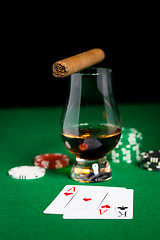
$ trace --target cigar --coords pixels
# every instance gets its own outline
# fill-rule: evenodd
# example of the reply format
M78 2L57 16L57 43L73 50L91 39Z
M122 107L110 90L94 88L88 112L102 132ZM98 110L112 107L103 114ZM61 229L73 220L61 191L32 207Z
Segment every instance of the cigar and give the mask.
M88 67L90 67L104 60L105 56L105 54L103 50L99 48L95 48L79 54L78 54L62 60L55 62L52 67L53 75L55 77L62 78L70 75L73 73L78 72Z

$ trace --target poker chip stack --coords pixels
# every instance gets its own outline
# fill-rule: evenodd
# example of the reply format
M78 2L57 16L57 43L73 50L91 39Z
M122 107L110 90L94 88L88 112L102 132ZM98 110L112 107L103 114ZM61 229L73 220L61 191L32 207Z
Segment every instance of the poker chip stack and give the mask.
M122 128L122 132L121 137L118 143L115 148L107 157L108 160L112 160L112 162L119 163L123 163L121 162L127 163L131 163L134 161L141 161L141 151L142 141L143 137L141 132L140 132L134 128Z
M156 151L153 151L151 150L147 152L142 152L141 155L141 160L142 160L141 164L143 168L149 171L160 171L160 150Z
M44 154L38 155L34 157L34 166L21 166L15 167L11 169L8 171L8 175L13 178L20 179L34 179L42 177L45 175L46 171L45 169L59 169L65 167L69 165L69 161L70 159L67 155L59 153L48 153Z
M45 153L47 154L43 154L35 156L34 161L34 165L37 166L47 169L57 169L65 167L68 165L69 165L69 161L70 159L67 155L59 153Z

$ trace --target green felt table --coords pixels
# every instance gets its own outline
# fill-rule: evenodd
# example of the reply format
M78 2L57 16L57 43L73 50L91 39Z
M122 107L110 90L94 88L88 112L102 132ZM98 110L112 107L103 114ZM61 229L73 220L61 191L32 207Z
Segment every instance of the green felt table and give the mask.
M32 165L34 156L43 153L58 152L68 154L71 159L71 164L74 158L63 145L60 136L60 119L62 111L62 107L45 107L41 108L8 108L0 110L0 204L1 208L0 213L0 237L2 240L15 239L31 240L68 239L113 239L160 239L160 172L150 172L139 167L139 165L135 162L131 164L121 164L110 162L113 174L113 178L108 181L99 183L80 183L70 179L69 174L72 165L62 169L52 170L47 170L46 175L42 178L31 180L20 180L9 177L7 173L12 167L24 165ZM62 215L49 215L43 214L43 210L48 206L61 190L67 184L98 186L110 186L131 188L134 189L134 218L131 220L73 220L62 219ZM143 133L143 143L142 150L144 151L160 149L160 103L144 103L133 103L131 104L119 104L119 109L122 120L123 127L134 127Z

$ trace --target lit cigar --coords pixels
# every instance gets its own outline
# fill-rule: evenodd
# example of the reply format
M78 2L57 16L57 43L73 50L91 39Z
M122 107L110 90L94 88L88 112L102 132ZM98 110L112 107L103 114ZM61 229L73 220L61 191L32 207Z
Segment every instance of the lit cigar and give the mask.
M88 67L90 67L104 60L105 56L105 54L103 50L99 48L95 48L87 51L65 59L58 61L54 63L52 68L54 77L62 78L70 75L73 73L78 72Z

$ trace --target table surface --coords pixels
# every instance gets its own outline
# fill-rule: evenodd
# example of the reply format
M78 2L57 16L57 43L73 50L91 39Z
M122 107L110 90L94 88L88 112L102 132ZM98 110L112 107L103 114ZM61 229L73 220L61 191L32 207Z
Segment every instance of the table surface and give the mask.
M52 239L56 240L63 239L113 239L160 239L160 172L150 172L139 167L137 163L127 164L110 163L113 174L113 178L106 182L85 184L92 186L110 186L131 188L134 189L134 218L131 220L71 220L63 219L61 215L49 215L43 214L43 210L47 207L58 194L64 186L69 184L79 185L83 184L70 179L69 174L72 165L62 169L52 170L46 170L46 175L42 178L31 180L20 180L9 177L7 173L12 167L24 165L32 165L34 156L39 154L51 152L58 152L68 154L74 161L74 156L70 154L63 144L60 137L60 119L62 111L62 107L48 107L44 108L12 108L0 109L0 161L1 165L0 172L0 201L1 205L0 218L0 236L2 240L14 239L47 240ZM142 150L144 151L160 149L160 103L151 104L133 103L131 104L119 104L119 109L122 120L123 127L134 127L143 133L143 143Z

